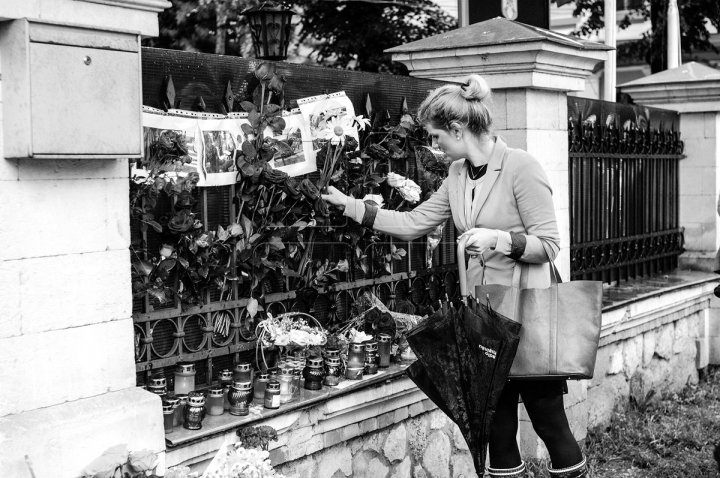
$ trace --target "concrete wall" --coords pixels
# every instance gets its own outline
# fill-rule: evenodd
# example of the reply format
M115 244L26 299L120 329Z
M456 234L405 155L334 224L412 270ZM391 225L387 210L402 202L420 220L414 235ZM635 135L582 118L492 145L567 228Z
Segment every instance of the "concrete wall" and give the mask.
M126 443L131 451L149 448L159 453L165 451L160 398L135 387L135 377L129 260L128 160L124 159L84 160L8 160L2 157L3 98L0 92L0 305L0 449L0 468L3 476L22 478L31 476L24 457L28 455L37 477L73 477L110 446ZM90 25L96 27L129 28L149 34L157 33L157 12L71 0L4 0L0 5L0 18L32 17ZM150 0L135 3L162 6L164 1ZM110 103L100 114L113 110ZM58 116L57 121L76 121Z

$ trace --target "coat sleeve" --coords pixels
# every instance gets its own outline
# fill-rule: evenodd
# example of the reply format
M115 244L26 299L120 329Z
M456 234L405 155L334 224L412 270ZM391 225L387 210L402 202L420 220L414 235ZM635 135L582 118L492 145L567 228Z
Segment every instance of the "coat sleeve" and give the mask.
M451 214L448 190L447 177L436 192L426 201L410 212L400 212L383 209L378 210L373 227L376 231L390 235L404 241L410 241L429 233L441 224L445 223ZM364 213L364 204L360 199L348 198L344 214L360 223Z
M526 240L525 249L518 260L529 263L542 263L553 261L558 254L560 240L552 195L552 191L546 174L539 162L528 154L523 154L515 166L513 189L519 213L527 234L523 236Z

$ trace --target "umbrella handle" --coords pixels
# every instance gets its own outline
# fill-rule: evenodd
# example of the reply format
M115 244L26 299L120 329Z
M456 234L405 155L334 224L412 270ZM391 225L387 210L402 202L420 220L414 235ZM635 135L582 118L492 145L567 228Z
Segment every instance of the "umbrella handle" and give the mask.
M460 296L462 300L466 299L468 295L467 276L465 253L465 249L469 236L463 236L458 243L457 252L457 257L459 280Z

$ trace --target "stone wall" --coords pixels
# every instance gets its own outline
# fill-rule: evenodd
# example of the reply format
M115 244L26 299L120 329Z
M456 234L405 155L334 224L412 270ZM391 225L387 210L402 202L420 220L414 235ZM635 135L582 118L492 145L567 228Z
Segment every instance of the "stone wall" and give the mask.
M468 447L457 426L431 404L425 401L416 410L432 409L383 428L374 428L368 433L323 450L312 455L281 466L279 471L289 478L321 477L342 478L349 476L356 478L477 478Z
M110 446L126 443L131 450L149 448L157 452L165 451L160 398L135 387L129 247L128 159L4 159L2 123L19 120L3 112L3 101L16 91L0 84L0 287L0 447L0 468L4 477L31 477L25 458L27 454L37 476L72 477ZM28 17L100 27L127 28L147 34L157 33L157 13L170 4L163 0L141 0L133 4L146 9L136 11L129 0L114 0L103 4L69 0L3 0L0 4L0 20ZM76 118L58 117L56 121L80 121ZM110 103L97 114L113 110ZM2 71L3 79L11 75Z

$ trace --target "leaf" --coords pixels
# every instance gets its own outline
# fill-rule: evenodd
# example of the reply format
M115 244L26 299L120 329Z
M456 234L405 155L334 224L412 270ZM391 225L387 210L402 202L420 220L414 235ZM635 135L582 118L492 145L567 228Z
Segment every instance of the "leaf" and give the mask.
M219 241L223 241L227 240L230 236L230 232L222 228L222 226L218 225L217 238Z
M405 257L407 253L405 249L403 248L397 248L395 252L395 254L399 255L401 257Z
M249 219L244 215L242 215L241 218L243 228L245 235L245 237L250 237L252 233L252 223L250 219Z
M177 260L183 268L187 269L189 267L189 263L186 259L179 257L178 256Z
M249 124L245 123L244 122L241 126L241 129L246 136L253 134L254 134L254 132L252 128Z
M158 223L155 221L148 221L148 224L153 227L156 232L161 233L162 233L162 226Z
M304 229L308 226L308 223L305 221L300 220L289 226L292 228L298 228L298 231L302 231Z
M257 151L254 145L249 141L244 141L242 145L242 151L245 156L250 159L255 159L257 155Z
M274 104L270 104L265 107L264 112L267 116L276 116L282 113L282 111L279 105Z
M271 128L276 134L280 134L285 129L286 125L286 124L285 120L281 117L274 117L269 120L269 125Z
M206 278L207 278L209 273L209 268L206 266L204 266L198 269L198 273L201 277Z
M158 267L162 270L168 272L172 270L176 264L176 260L174 259L166 259L162 261L161 261Z
M261 234L257 234L257 233L250 236L249 241L251 244L255 242L255 241L261 237Z
M249 122L252 127L257 130L260 125L261 121L260 114L256 111L258 110L254 110L250 112L249 111L248 120Z
M247 101L242 101L240 104L241 108L246 112L251 113L249 112L257 111L257 109L256 105L251 102Z

